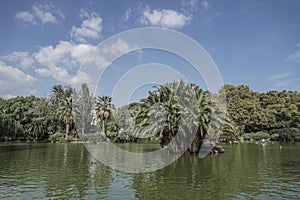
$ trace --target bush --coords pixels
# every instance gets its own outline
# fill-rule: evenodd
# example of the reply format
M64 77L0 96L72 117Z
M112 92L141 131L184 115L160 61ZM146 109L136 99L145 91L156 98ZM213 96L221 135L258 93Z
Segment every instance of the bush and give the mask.
M291 142L296 141L300 141L300 133L299 129L295 128L284 128L280 129L274 129L270 131L271 136L273 137L274 134L274 137L278 135L278 140L280 141Z
M243 136L244 140L248 140L252 139L252 137L254 133L245 133Z
M244 139L247 140L253 139L256 140L266 139L270 138L270 135L268 133L261 131L254 133L247 133L243 135Z
M253 139L259 140L263 139L267 139L271 137L270 136L268 133L261 131L255 133L255 138Z
M57 132L52 135L50 135L49 140L49 141L54 142L62 142L64 138L64 133L58 132Z
M280 140L279 139L279 134L276 133L271 135L271 140L276 141Z
M285 129L280 129L279 134L279 140L281 141L285 141L287 142L298 141L296 140L300 141L300 140L298 140L300 136L299 131L297 128L283 128Z

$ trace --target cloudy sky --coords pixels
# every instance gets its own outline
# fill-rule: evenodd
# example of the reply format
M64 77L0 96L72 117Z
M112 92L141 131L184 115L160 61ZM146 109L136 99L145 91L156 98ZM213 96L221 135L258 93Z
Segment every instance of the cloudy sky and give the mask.
M110 37L121 32L135 28L150 27L160 27L175 30L185 34L201 44L216 64L225 83L237 85L242 84L249 85L254 91L281 90L300 90L300 1L296 0L280 1L276 0L264 1L257 0L241 1L190 0L140 1L135 0L121 1L112 0L108 1L73 1L69 0L57 1L30 1L5 0L0 2L0 23L1 27L0 44L0 97L7 98L20 95L28 95L47 96L53 84L72 85L77 81L79 67L85 62L96 65L105 65L106 59L98 55L87 61L87 57L96 46ZM131 49L130 44L119 38L111 47L102 50L107 54L118 55L124 51ZM135 51L140 64L145 64L154 60L146 57L162 57L157 52ZM116 64L118 70L124 66L127 70L131 67L125 65L136 63L129 60L135 57L129 54L127 60L120 59ZM88 81L89 77L81 74L80 78L82 82ZM113 78L113 66L110 73L107 79ZM184 62L177 61L181 64L181 69L185 70ZM164 59L175 60L166 54ZM167 65L173 65L170 61ZM153 71L157 70L154 65ZM161 62L154 59L156 63Z

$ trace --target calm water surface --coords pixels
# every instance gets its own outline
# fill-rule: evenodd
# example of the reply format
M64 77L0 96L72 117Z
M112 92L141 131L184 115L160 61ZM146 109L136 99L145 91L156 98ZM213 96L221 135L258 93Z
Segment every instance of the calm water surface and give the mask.
M209 155L203 159L199 159L196 155L185 155L169 166L158 171L144 174L129 174L111 170L99 162L95 164L91 163L93 159L83 145L79 144L0 144L0 199L214 199L300 199L300 143L288 144L281 144L283 148L279 148L279 143L263 145L257 144L247 144L225 145L226 153L217 155ZM124 144L123 148L131 150L137 148L154 148L149 144Z

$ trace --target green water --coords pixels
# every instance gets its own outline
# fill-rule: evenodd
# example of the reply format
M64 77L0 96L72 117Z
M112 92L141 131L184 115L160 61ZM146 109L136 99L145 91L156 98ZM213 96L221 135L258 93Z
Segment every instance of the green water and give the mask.
M258 144L246 144L224 145L227 153L216 155L209 155L203 159L199 159L196 155L184 155L174 163L165 168L154 172L142 174L129 174L111 170L99 162L95 164L91 163L92 158L82 144L0 144L0 199L300 199L300 144L282 144L281 150L278 143L264 145ZM141 148L141 144L125 144L123 148L131 149ZM148 149L155 148L150 144L143 144Z

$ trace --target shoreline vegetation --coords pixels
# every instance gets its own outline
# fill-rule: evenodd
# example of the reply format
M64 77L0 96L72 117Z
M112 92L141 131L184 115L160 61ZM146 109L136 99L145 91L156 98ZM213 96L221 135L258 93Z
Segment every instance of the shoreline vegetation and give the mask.
M119 143L148 141L158 143L163 147L167 147L172 153L179 153L185 150L183 143L189 142L188 153L198 153L202 145L209 143L216 148L218 142L238 143L246 141L254 142L261 141L278 141L287 142L300 141L300 92L294 91L270 91L263 93L254 92L247 86L242 85L236 86L225 84L218 94L213 94L200 88L196 85L179 80L156 87L148 93L148 97L117 109L112 103L112 97L105 95L95 97L90 94L87 84L82 84L81 90L59 85L52 86L50 98L41 98L33 96L23 97L19 96L7 100L0 98L0 141L6 142L15 141L29 141L70 142L88 142L97 143L109 141ZM180 142L174 138L181 138ZM218 102L225 102L219 105ZM147 138L142 140L138 138Z

